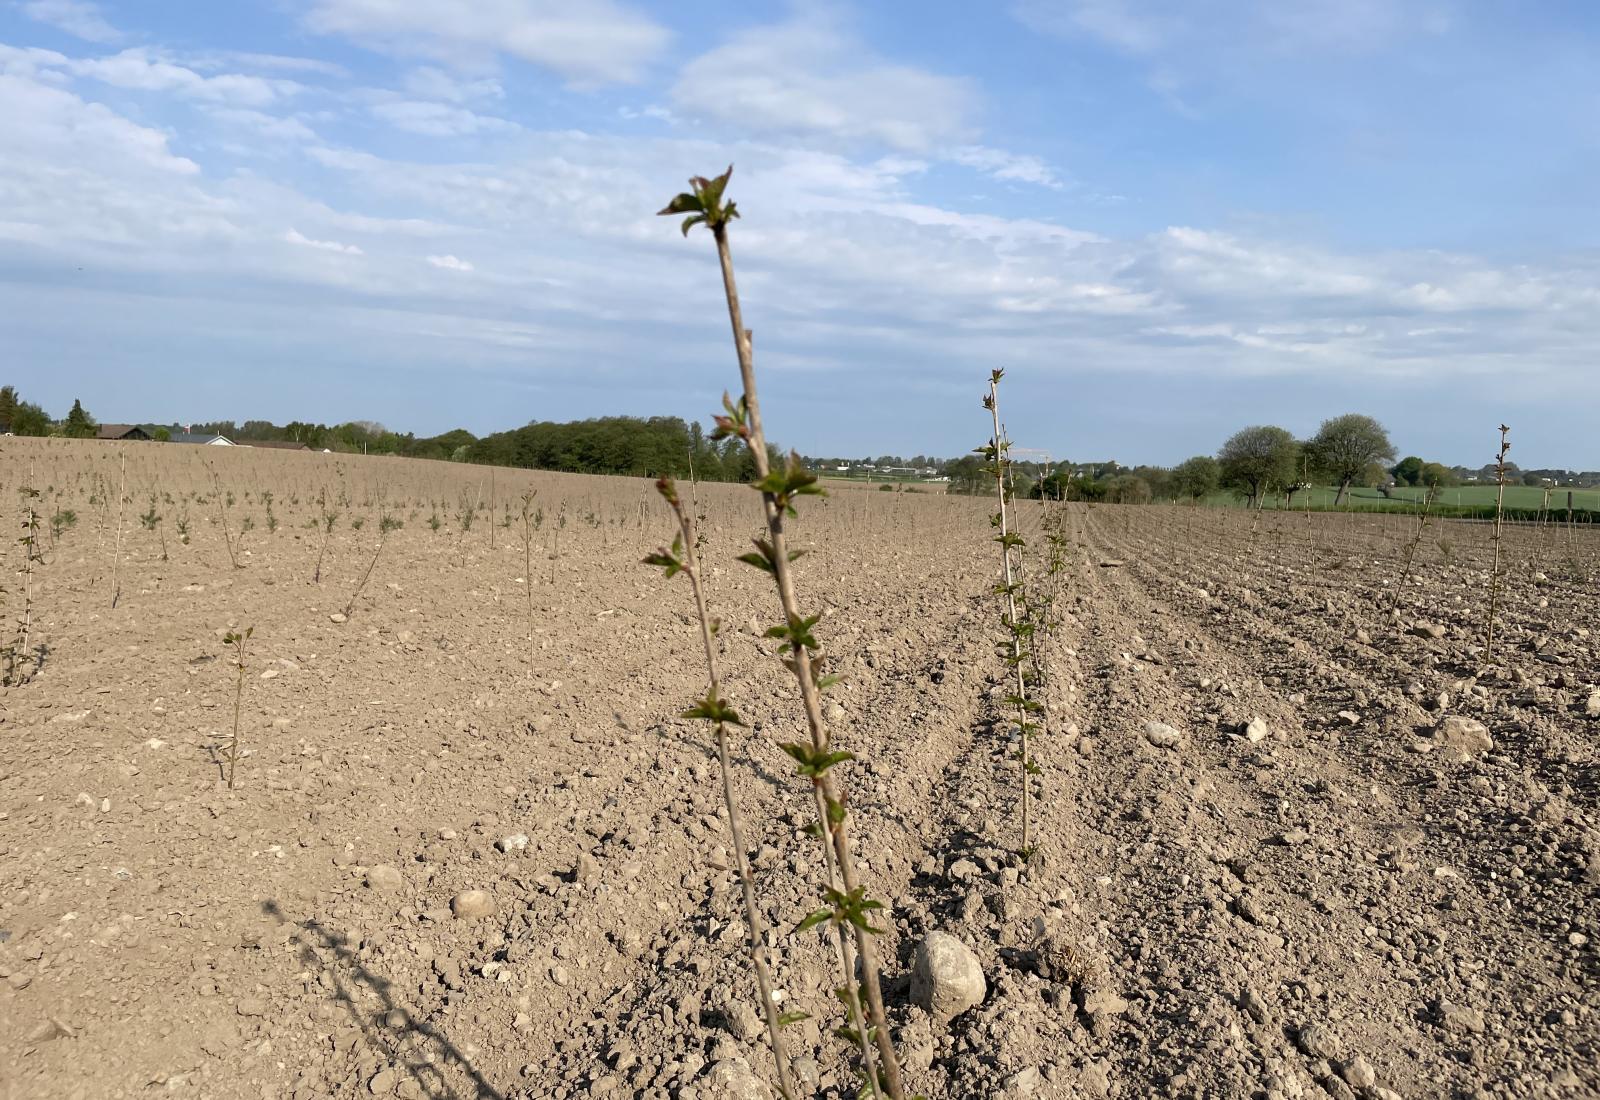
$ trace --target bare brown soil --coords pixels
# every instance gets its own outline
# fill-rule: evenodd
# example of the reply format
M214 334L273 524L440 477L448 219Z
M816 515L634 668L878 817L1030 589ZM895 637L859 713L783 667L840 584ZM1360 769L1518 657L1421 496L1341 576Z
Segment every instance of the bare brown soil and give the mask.
M36 678L0 694L0 1097L714 1097L763 1095L729 1071L746 1064L769 1081L709 738L675 715L703 692L704 674L687 588L637 564L671 529L650 484L406 461L181 447L6 440L0 461L7 524L31 469L47 516L71 508L78 522L45 541L35 606L45 658ZM1600 714L1600 538L1537 528L1509 531L1500 643L1482 654L1488 528L1431 524L1408 586L1394 594L1414 518L1068 506L1070 568L1035 809L1041 851L1018 875L1013 734L1003 710L994 547L983 500L862 491L802 509L802 596L842 685L829 695L838 742L863 758L846 768L865 880L891 907L886 992L912 1089L931 1097L1600 1096ZM798 704L762 630L777 617L765 577L734 561L760 523L748 489L702 485L711 596L723 620L728 697L753 725L735 760L781 991L814 1017L791 1032L807 1094L851 1094L821 936L788 932L816 903L808 796L776 742L795 737ZM906 978L917 941L938 928L977 951L989 985L985 1002L939 1027L909 1001ZM236 671L222 635L249 625L238 790L227 790L220 755L231 732ZM128 457L120 602L112 608L119 453ZM337 622L372 557L381 509L401 519L346 620ZM515 512L527 486L543 513L527 570ZM318 585L317 495L343 505ZM471 888L493 895L491 917L455 918L450 899ZM1178 730L1177 745L1156 745L1147 722ZM1021 508L1035 543L1043 505ZM139 523L154 493L159 529ZM20 609L8 574L5 619Z

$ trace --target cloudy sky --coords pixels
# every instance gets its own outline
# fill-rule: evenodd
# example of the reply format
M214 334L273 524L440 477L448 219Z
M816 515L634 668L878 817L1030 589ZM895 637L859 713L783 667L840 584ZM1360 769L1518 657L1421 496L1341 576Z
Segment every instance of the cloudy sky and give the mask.
M421 434L613 413L707 415L736 376L710 240L652 215L690 176L735 164L736 253L773 436L810 453L962 453L986 434L978 399L989 368L1006 367L1005 412L1017 443L1068 457L1170 462L1209 450L1244 423L1274 422L1308 434L1323 416L1361 410L1385 420L1403 450L1476 466L1489 459L1504 419L1522 464L1600 468L1600 14L1585 0L1519 6L1455 0L1048 0L662 4L628 0L239 0L233 3L0 0L0 353L6 377L58 416L77 395L102 419L374 419Z

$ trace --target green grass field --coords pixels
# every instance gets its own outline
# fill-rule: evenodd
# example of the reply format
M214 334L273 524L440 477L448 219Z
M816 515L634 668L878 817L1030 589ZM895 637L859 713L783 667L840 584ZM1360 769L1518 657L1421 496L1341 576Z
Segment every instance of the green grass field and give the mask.
M1374 488L1351 488L1342 507L1353 509L1396 510L1414 511L1422 500L1424 491L1420 488L1402 487L1394 490L1392 498L1385 498ZM1443 509L1460 508L1493 507L1496 496L1496 485L1466 485L1441 490L1436 505ZM1530 486L1506 485L1504 505L1507 509L1538 510L1544 499L1544 490ZM1600 510L1600 489L1573 489L1572 495L1573 508L1581 510ZM1336 494L1335 487L1317 487L1310 490L1309 506L1314 509L1332 507ZM1243 501L1231 492L1217 492L1205 499L1208 506L1237 506ZM1566 508L1568 489L1559 488L1551 490L1549 508L1558 515ZM1263 506L1269 509L1283 506L1282 495L1268 495ZM1307 508L1306 494L1296 493L1292 502L1294 508Z

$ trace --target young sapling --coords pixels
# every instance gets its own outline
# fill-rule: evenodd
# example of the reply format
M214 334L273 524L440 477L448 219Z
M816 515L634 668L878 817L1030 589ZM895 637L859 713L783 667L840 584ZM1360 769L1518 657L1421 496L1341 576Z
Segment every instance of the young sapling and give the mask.
M1490 582L1489 602L1486 617L1484 655L1485 664L1492 659L1495 621L1499 592L1504 489L1506 484L1506 455L1510 448L1508 437L1509 428L1503 424L1499 428L1501 440L1496 459L1497 487L1495 518L1492 537L1493 545L1493 563Z
M402 527L402 521L380 508L379 527L380 536L373 554L359 580L343 612L346 618L353 614L355 604L368 581L380 557L390 533Z
M338 507L328 505L325 492L319 495L319 515L316 522L320 533L319 549L314 570L313 584L319 584L323 563L331 540L331 536L340 514Z
M120 599L120 563L122 536L125 507L127 502L126 491L126 476L125 455L119 451L119 481L117 519L115 539L112 577L113 589L111 608L115 609Z
M76 527L78 520L77 512L72 509L58 509L51 516L49 527L51 536L51 545L53 550L63 533Z
M1429 485L1425 490L1417 526L1404 558L1402 572L1393 594L1390 605L1392 610L1397 608L1403 590L1407 584L1415 555L1429 521L1429 514L1438 492L1437 485Z
M41 493L31 485L32 473L30 469L29 484L20 489L24 502L23 534L18 540L23 549L23 563L19 573L22 579L21 608L16 624L15 634L0 656L4 666L0 673L0 682L7 686L15 686L28 680L39 669L40 655L34 651L32 640L32 619L35 567L44 562L39 540L40 520L37 501Z
M763 945L766 937L765 923L756 902L754 882L748 858L739 806L733 792L728 744L730 726L745 725L722 695L715 639L720 623L710 617L704 591L694 526L671 478L661 477L656 487L671 509L679 530L670 549L663 548L646 557L643 563L662 568L668 580L681 571L690 581L710 683L705 697L682 717L707 721L713 725L721 773L724 805L728 815L730 840L745 907L748 947L783 1100L795 1100L787 1053L780 1029L788 1023L805 1018L805 1013L781 1014L775 1001Z
M231 492L226 493L227 507L223 506L224 493L221 487L220 479L214 468L208 466L213 484L213 498L215 502L219 524L224 535L225 545L233 569L242 569L237 550L228 522L227 508L231 508L235 499Z
M157 512L157 498L153 493L149 499L149 506L147 511L139 516L142 526L148 531L157 532L160 543L162 561L169 560L167 546L165 540L164 530L161 526L163 516Z
M253 633L253 626L245 628L242 632L228 631L224 637L224 644L234 647L235 653L237 672L232 734L227 751L228 759L227 785L230 790L235 788L237 762L240 751L240 739L239 732L243 689L246 669L245 658L245 644Z
M1005 600L1003 623L1011 637L1009 651L1005 658L1014 679L1013 692L1005 701L1016 708L1020 742L1019 761L1021 773L1021 843L1019 851L1025 861L1031 857L1031 795L1032 777L1038 770L1030 756L1030 734L1037 728L1031 717L1040 710L1040 704L1029 697L1026 670L1028 654L1024 647L1034 626L1019 616L1016 597L1021 587L1015 576L1012 551L1026 546L1025 540L1011 528L1007 483L1010 444L1001 427L998 408L998 386L1005 372L997 368L991 372L989 390L983 399L983 407L991 413L993 435L990 443L978 450L991 464L989 468L995 478L998 510L990 520L998 532L994 540L1001 548L1002 579L995 589Z
M531 568L531 553L537 523L533 503L538 491L530 488L521 494L520 521L520 535L524 550L524 583L527 624L527 642L530 674L533 667L534 622L533 583Z
M735 204L722 200L732 167L717 179L691 178L691 191L678 194L660 214L682 216L683 235L699 224L709 229L715 241L742 384L742 394L737 403L724 394L725 415L716 416L715 440L735 438L743 443L757 475L752 485L761 495L767 535L739 559L767 573L774 582L784 622L767 630L767 636L782 641L785 665L795 677L805 713L810 742L781 745L797 763L800 775L810 782L818 815L815 829L823 851L827 883L823 896L828 904L803 920L801 929L829 924L843 983L836 993L845 1005L851 1023L838 1034L860 1047L864 1094L903 1100L900 1067L889 1032L882 996L871 914L884 906L867 896L858 880L849 832L849 812L842 785L833 769L853 755L834 750L822 716L821 693L831 678L821 675L823 657L814 631L821 615L806 617L800 608L791 565L802 552L787 549L786 519L795 515L798 498L823 494L815 476L792 453L783 469L773 469L763 429L754 370L752 335L744 326L729 246L728 225L738 214Z

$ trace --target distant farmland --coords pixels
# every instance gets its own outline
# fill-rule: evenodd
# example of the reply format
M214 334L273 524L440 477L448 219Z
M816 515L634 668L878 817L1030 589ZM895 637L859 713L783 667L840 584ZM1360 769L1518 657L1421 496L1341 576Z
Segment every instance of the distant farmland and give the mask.
M1395 488L1387 499L1375 488L1350 488L1340 508L1356 510L1416 511L1425 495L1422 487ZM1496 485L1475 484L1441 489L1434 508L1446 514L1456 510L1493 509L1496 499ZM1264 508L1329 509L1335 504L1336 488L1318 486L1306 492L1297 492L1286 506L1283 494L1267 494ZM1510 512L1536 512L1544 506L1544 488L1508 484L1505 488L1504 506ZM1577 513L1600 513L1600 489L1572 489L1572 506ZM1556 487L1550 491L1548 506L1557 519L1564 516L1569 489ZM1242 503L1241 498L1230 492L1217 492L1205 499L1208 506L1235 506Z

